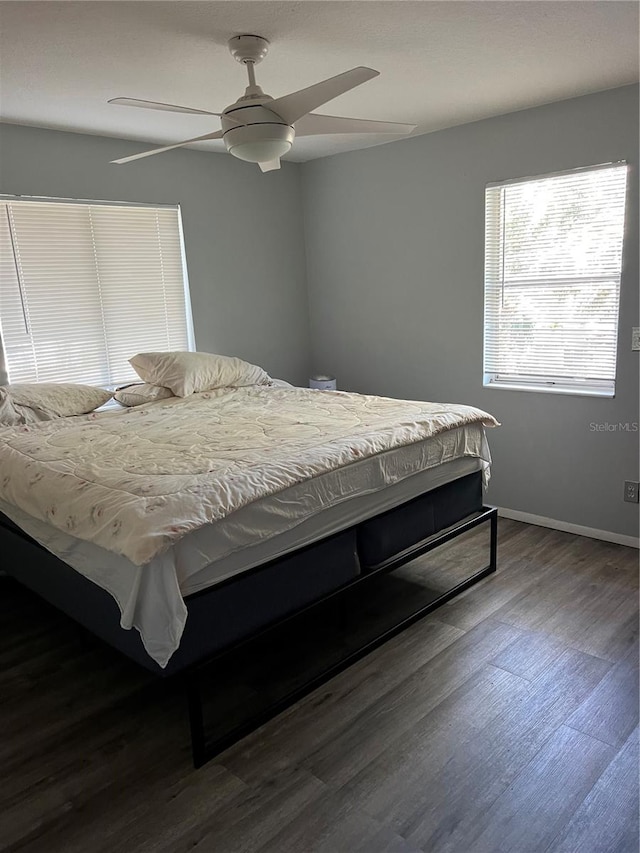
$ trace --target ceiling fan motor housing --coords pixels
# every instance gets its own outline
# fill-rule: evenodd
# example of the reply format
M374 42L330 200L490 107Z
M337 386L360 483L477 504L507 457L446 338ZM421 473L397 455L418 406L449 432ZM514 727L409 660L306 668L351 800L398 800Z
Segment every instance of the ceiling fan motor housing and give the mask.
M250 162L260 162L264 159L277 159L289 151L293 143L295 135L294 127L285 123L277 114L260 104L245 105L239 102L226 110L221 117L224 143L228 151L235 157ZM242 121L243 125L237 126L236 121ZM261 152L269 152L268 158Z

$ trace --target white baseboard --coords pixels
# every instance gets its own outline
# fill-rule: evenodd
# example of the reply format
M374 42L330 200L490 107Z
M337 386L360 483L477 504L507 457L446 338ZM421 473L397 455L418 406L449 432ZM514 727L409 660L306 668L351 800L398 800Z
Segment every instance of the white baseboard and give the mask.
M558 530L634 548L640 548L640 539L635 537L597 529L548 518L524 512L498 507L498 516L535 525Z

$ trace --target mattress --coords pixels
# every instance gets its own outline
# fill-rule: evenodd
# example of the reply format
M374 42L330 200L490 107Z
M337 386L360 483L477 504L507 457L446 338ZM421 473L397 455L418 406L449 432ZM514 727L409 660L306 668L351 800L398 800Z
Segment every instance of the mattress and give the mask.
M262 495L213 522L192 528L143 565L135 564L131 559L57 527L6 500L0 500L0 509L34 539L113 596L121 610L121 627L137 629L150 656L164 667L179 643L187 615L184 597L352 525L365 518L409 500L416 495L479 469L488 479L490 458L482 421L491 417L479 412L460 426L441 430L421 440L408 441L358 459L348 454L343 464ZM415 423L399 418L395 412L396 434L415 439ZM440 423L454 417L452 412L437 406ZM261 389L259 397L270 394L291 395L289 391ZM362 448L362 442L350 441L349 450ZM326 393L301 391L318 399ZM247 395L233 395L234 404L240 398L246 403ZM410 404L412 416L416 407L434 404ZM180 402L182 412L193 404ZM371 442L370 425L364 440ZM393 401L392 410L403 401ZM121 415L104 415L116 419Z

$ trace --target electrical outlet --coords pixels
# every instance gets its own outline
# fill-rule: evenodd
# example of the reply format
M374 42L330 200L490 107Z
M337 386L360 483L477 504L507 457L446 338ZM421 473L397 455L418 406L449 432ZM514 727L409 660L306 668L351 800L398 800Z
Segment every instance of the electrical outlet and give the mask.
M632 327L632 351L640 351L640 327Z
M624 486L624 502L639 503L640 483L632 481L625 481Z

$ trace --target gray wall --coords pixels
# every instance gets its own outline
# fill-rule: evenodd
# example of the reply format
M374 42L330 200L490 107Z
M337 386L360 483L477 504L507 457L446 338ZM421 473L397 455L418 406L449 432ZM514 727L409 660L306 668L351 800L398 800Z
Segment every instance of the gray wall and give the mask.
M292 382L304 383L310 368L336 373L343 388L392 396L472 403L493 412L504 425L489 435L495 463L489 501L508 508L628 535L638 535L638 507L622 502L622 480L638 478L638 432L594 432L589 425L638 422L638 354L630 351L630 328L638 323L638 88L626 87L302 165L285 164L281 172L265 174L226 155L179 150L126 167L110 166L108 160L145 148L145 144L0 124L0 192L182 204L197 345L199 349L237 354ZM484 187L491 180L536 174L626 158L633 166L622 291L617 393L614 400L483 389L482 354Z
M228 155L181 149L129 165L111 166L109 160L154 146L108 138L0 124L0 193L156 203L177 203L181 204L197 347L201 350L239 356L263 366L270 374L301 383L308 377L309 339L304 244L300 210L300 167L286 163L281 171L262 175L257 167L236 160Z
M400 397L469 403L491 411L504 425L489 435L495 466L488 500L499 506L627 535L638 536L638 507L622 502L623 480L638 479L638 432L593 432L590 424L638 422L638 353L630 351L631 327L638 324L638 87L632 86L519 112L391 144L310 162L302 168L313 369L335 373L342 389ZM614 400L482 388L484 193L486 182L623 159L632 164L620 315L617 394Z

